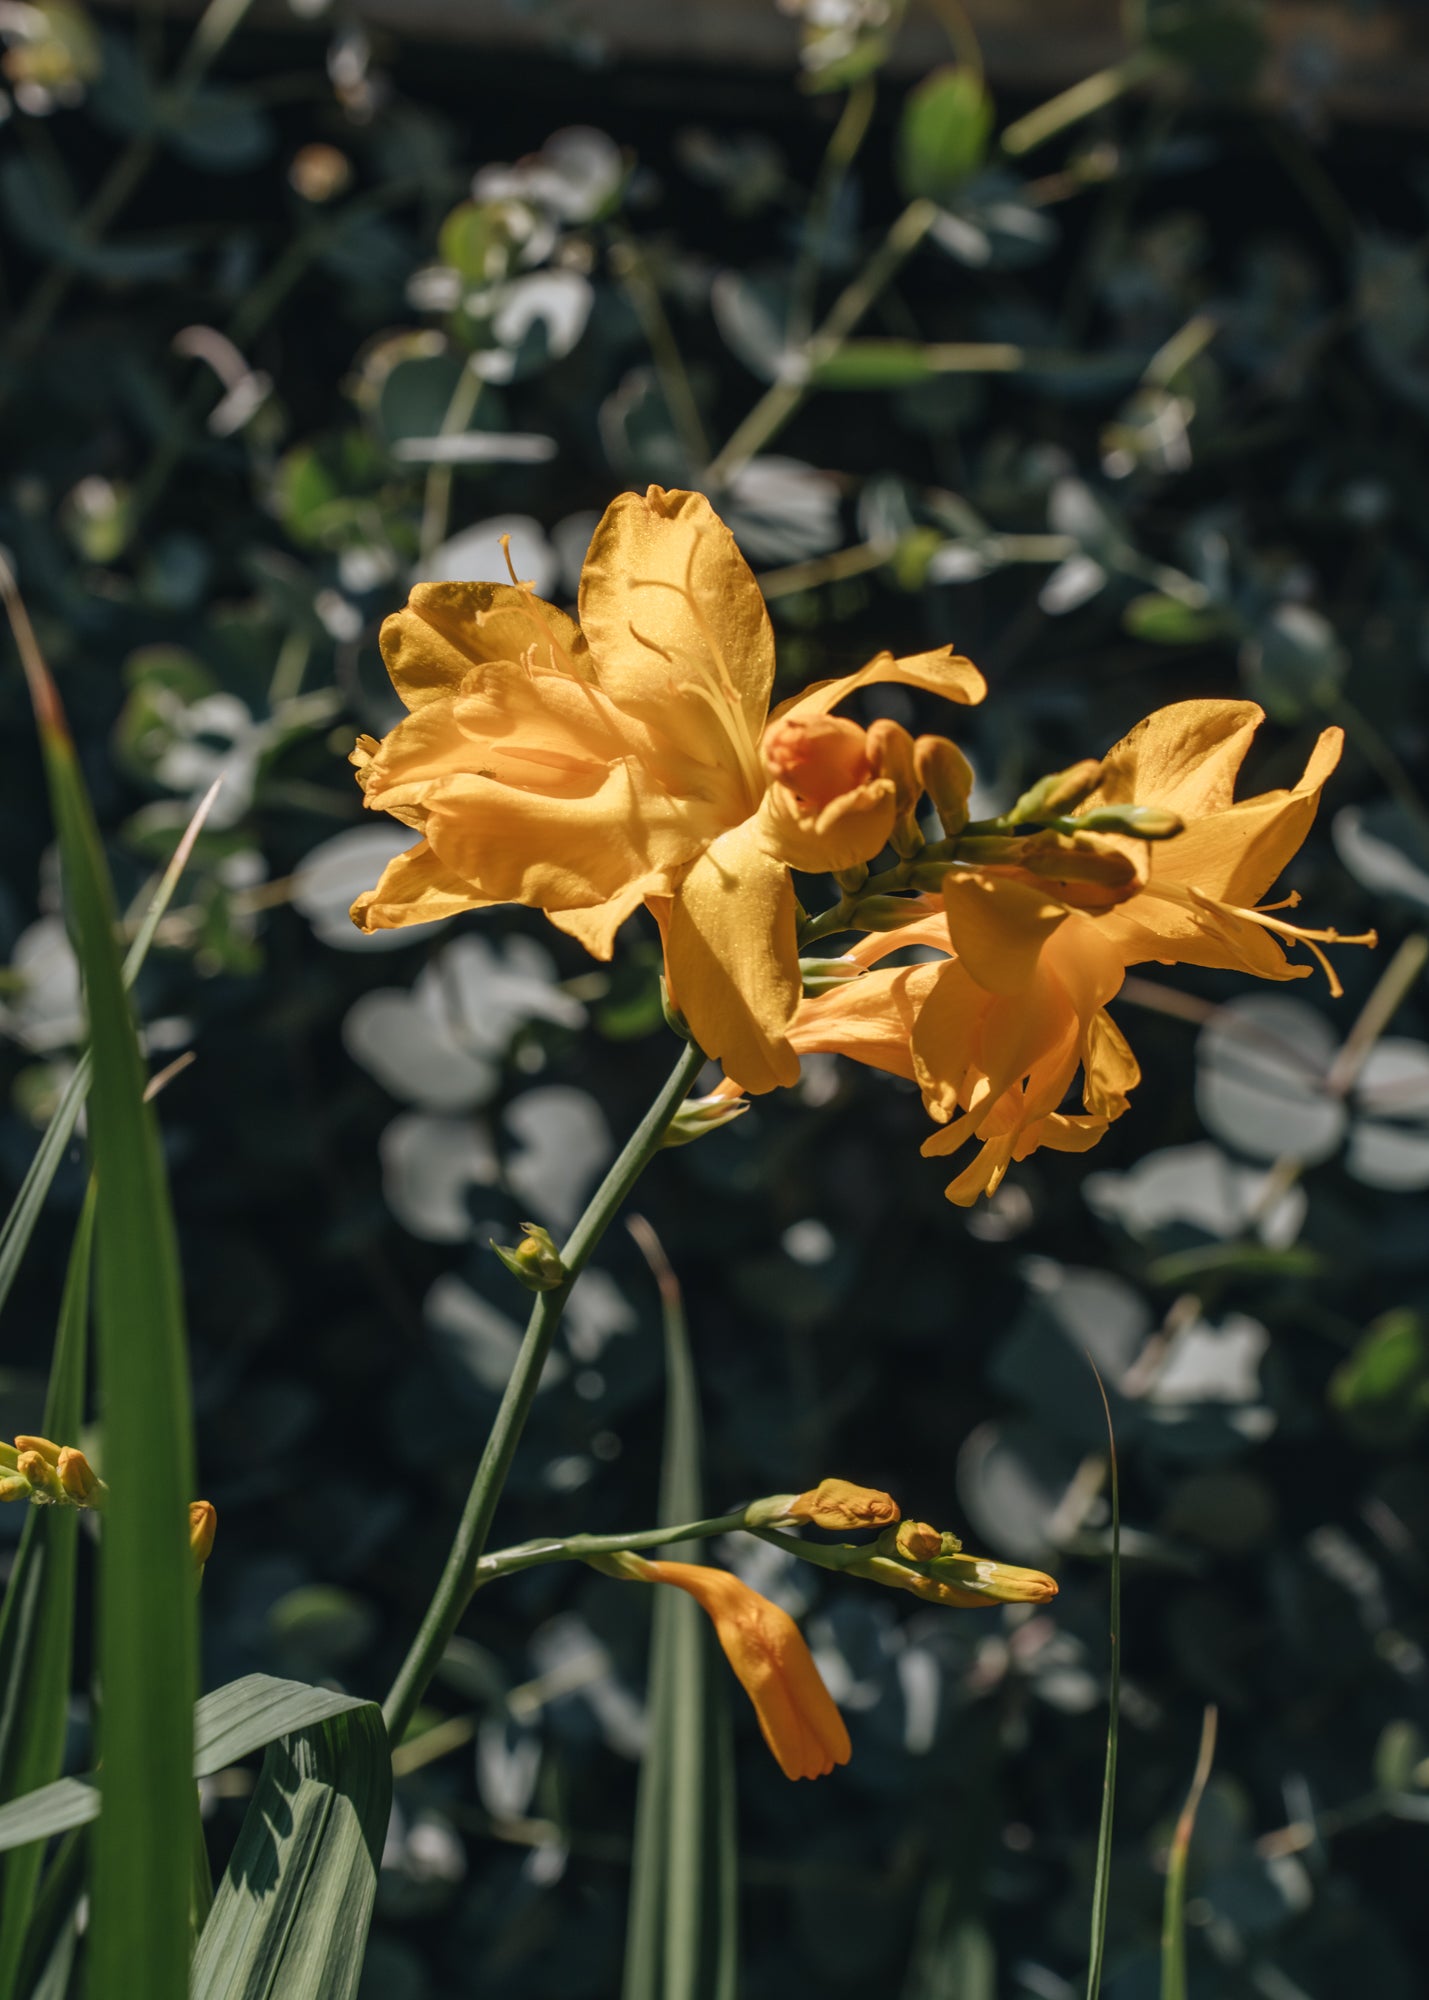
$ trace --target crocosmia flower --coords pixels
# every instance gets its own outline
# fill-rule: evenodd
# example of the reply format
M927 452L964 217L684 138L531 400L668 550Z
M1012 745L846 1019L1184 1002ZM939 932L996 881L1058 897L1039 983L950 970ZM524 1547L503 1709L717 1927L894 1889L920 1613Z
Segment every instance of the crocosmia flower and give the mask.
M787 1037L801 994L792 870L847 870L875 856L891 837L898 809L896 778L882 769L881 738L832 712L861 686L894 680L967 704L985 692L978 670L948 649L895 660L888 652L769 711L774 669L774 637L760 592L730 533L700 494L654 488L618 497L595 530L580 584L579 624L519 583L421 583L382 630L383 659L410 714L385 739L361 738L354 757L367 806L393 814L420 837L353 906L354 921L369 932L509 901L539 908L598 957L609 958L616 929L644 901L661 920L670 993L696 1040L746 1091L761 1092L796 1080L799 1061Z

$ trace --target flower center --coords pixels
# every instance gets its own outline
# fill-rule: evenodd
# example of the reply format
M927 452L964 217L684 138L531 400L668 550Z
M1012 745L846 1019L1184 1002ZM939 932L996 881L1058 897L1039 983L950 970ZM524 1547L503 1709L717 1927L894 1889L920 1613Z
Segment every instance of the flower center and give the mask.
M837 717L790 718L771 726L761 743L762 762L771 782L783 783L806 809L817 812L845 794L868 782L872 774L865 731L853 722Z

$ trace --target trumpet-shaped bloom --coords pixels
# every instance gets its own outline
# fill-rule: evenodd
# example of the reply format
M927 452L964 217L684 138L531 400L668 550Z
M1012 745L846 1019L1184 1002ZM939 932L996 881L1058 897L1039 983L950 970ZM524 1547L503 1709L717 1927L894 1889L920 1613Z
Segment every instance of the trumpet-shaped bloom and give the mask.
M651 1580L673 1585L691 1594L712 1619L720 1645L753 1704L763 1736L785 1775L791 1779L819 1777L849 1760L851 1748L846 1726L819 1674L809 1650L792 1617L731 1574L708 1566L652 1560L641 1565L641 1573Z
M598 957L609 957L617 927L645 900L661 920L670 993L700 1046L754 1093L795 1081L799 1064L787 1036L800 996L792 870L844 870L877 855L895 826L897 784L878 769L877 742L833 710L861 685L899 680L966 704L985 690L975 667L947 650L897 660L885 652L851 675L818 684L769 713L775 646L764 601L730 533L700 494L651 489L617 498L595 531L580 583L579 625L521 585L422 583L382 630L383 659L410 715L383 740L362 738L354 755L367 806L394 814L421 836L353 906L354 921L369 932L508 901L539 908Z
M796 1049L836 1051L916 1081L939 1130L923 1144L926 1156L946 1156L976 1138L979 1151L946 1191L961 1206L996 1190L1009 1165L1039 1148L1086 1151L1125 1110L1140 1069L1106 1010L1130 965L1151 960L1235 969L1282 981L1310 971L1287 960L1282 943L1306 944L1341 990L1321 946L1334 941L1373 943L1291 925L1257 904L1306 837L1326 778L1339 760L1341 731L1324 731L1297 786L1235 802L1235 778L1262 713L1252 702L1184 702L1155 712L1108 753L1097 789L1077 807L1083 815L1105 806L1156 808L1177 814L1185 831L1159 842L1100 836L1100 849L1128 851L1126 881L1085 904L1079 891L1014 862L948 870L941 899L925 898L925 915L904 929L863 939L851 955L870 967L898 948L916 943L944 953L943 961L875 971L803 1003L791 1034ZM1081 1111L1062 1108L1079 1070L1083 1078Z

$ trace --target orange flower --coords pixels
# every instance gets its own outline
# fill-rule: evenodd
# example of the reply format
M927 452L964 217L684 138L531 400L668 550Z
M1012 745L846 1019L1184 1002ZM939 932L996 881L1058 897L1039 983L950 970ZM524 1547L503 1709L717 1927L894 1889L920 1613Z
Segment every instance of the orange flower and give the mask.
M818 1487L795 1497L782 1511L783 1521L807 1523L828 1530L882 1527L899 1521L901 1508L888 1494L875 1489L867 1489L839 1479L830 1478L822 1481Z
M750 1092L794 1082L799 1069L787 1032L801 996L792 870L845 870L876 856L895 828L898 783L881 769L877 739L831 712L860 686L895 680L965 703L982 698L982 676L948 649L899 660L884 652L853 674L812 687L768 714L775 659L771 624L757 585L727 529L700 494L651 489L618 497L595 530L580 584L580 625L521 585L422 583L382 630L384 660L410 715L381 742L363 737L354 756L367 805L407 822L421 837L353 907L354 920L368 932L510 901L539 908L598 957L609 958L616 928L645 900L662 920L670 992L698 1044Z
M720 1645L754 1706L763 1736L785 1775L791 1779L819 1777L848 1762L852 1750L846 1728L793 1618L728 1572L701 1565L652 1560L641 1565L641 1573L653 1581L671 1584L691 1594L713 1620Z

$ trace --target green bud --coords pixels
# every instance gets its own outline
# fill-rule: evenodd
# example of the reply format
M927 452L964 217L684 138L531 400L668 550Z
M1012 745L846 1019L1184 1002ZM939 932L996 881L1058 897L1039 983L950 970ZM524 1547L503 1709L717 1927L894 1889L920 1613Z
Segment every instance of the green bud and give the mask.
M1184 822L1179 815L1166 809L1148 806L1124 805L1111 805L1097 808L1069 823L1077 830L1121 834L1144 840L1159 840L1171 838L1184 831Z
M745 1113L750 1107L747 1099L715 1094L701 1099L688 1099L680 1106L671 1119L661 1143L666 1148L686 1145L726 1126Z
M790 1493L762 1497L749 1503L744 1514L744 1525L751 1529L789 1524L791 1517L790 1510L800 1496Z
M859 863L849 869L834 871L833 879L846 899L855 897L868 879L869 869L866 863Z
M568 1281L569 1274L561 1259L559 1251L549 1232L543 1226L523 1222L524 1239L516 1248L507 1248L492 1241L490 1246L508 1270L525 1286L535 1292L553 1291Z
M660 981L660 994L662 1014L667 1026L683 1040L687 1042L691 1040L690 1030L683 1016L673 1005L670 998L667 981L662 974Z
M4 1441L0 1441L0 1470L14 1470L18 1460L18 1452L14 1446Z
M17 1472L11 1471L0 1474L0 1503L27 1500L31 1497L32 1489L29 1480Z
M800 959L803 993L805 997L813 997L863 977L868 969L847 956L828 959Z
M1086 759L1064 770L1046 776L1021 796L1003 817L1006 824L1017 825L1030 821L1043 821L1064 815L1091 792L1099 780L1102 766L1098 760Z

